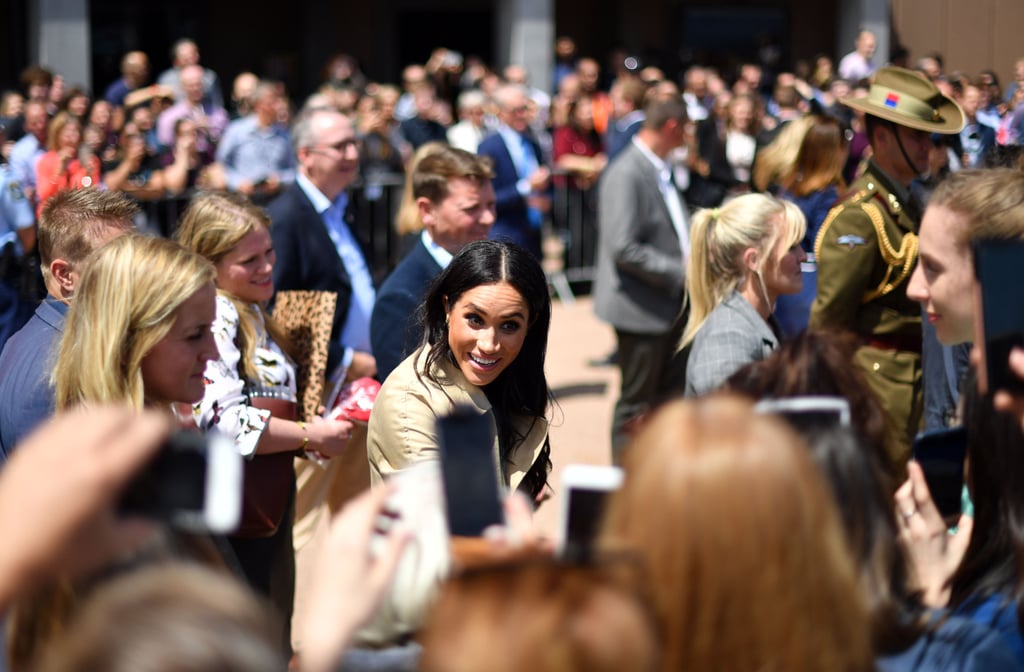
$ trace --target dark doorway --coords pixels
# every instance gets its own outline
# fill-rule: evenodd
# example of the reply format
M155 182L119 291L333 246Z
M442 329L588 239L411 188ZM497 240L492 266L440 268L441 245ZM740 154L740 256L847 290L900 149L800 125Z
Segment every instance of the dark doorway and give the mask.
M399 67L414 63L425 63L434 48L443 47L459 52L465 56L474 55L481 57L486 63L495 62L493 31L493 16L490 9L470 9L466 10L415 10L401 11L397 18L399 40L398 45ZM397 72L394 81L400 81Z

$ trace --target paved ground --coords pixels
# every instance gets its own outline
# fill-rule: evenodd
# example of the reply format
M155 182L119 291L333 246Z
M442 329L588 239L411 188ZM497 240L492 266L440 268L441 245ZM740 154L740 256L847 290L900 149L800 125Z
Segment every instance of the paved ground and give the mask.
M614 335L611 327L595 318L590 297L578 297L573 306L555 299L547 357L547 378L557 399L551 432L553 470L549 480L555 491L554 498L543 505L537 514L536 522L545 533L555 535L560 497L559 479L562 467L571 463L608 464L610 460L610 433L611 413L618 391L619 375L616 367L593 367L588 365L588 360L601 359L614 348Z

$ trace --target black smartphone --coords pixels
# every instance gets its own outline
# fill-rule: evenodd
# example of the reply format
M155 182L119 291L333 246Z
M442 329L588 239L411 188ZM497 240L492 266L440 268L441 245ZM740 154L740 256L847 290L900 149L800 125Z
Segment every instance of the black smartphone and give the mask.
M231 441L215 431L205 435L191 431L180 431L171 435L155 456L128 485L119 500L118 509L122 515L137 515L166 522L174 527L194 532L229 533L237 529L241 511L243 476L242 458Z
M912 449L913 457L921 467L933 500L940 514L945 518L957 517L961 512L961 501L964 482L964 465L966 453L966 429L960 426L955 428L936 430L918 435L914 440Z
M981 393L1002 389L1019 393L1024 392L1024 381L1010 371L1008 364L1010 351L1015 347L1024 347L1024 286L1019 277L1024 264L1024 241L1010 240L985 240L975 242L973 246L975 274L978 281L975 286L975 346L979 349L983 365L978 368L978 388Z
M562 490L559 544L561 553L565 558L576 561L585 561L589 559L602 522L609 495L620 487L623 480L623 472L620 467L576 464L570 464L563 469L561 480Z
M440 444L442 475L449 531L452 536L480 536L488 526L504 524L497 465L493 453L494 437L488 417L470 408L458 408L450 415L439 419L437 425Z

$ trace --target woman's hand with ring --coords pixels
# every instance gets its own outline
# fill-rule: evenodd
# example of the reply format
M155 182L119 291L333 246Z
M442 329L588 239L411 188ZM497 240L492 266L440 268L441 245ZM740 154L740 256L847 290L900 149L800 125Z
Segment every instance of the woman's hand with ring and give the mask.
M922 469L918 463L911 461L908 465L908 479L896 492L894 497L896 508L900 515L897 521L901 541L905 549L914 583L924 594L923 598L926 605L938 608L946 605L949 598L949 579L959 564L965 550L973 521L965 516L960 518L958 535L950 536L946 524L936 507L929 491Z

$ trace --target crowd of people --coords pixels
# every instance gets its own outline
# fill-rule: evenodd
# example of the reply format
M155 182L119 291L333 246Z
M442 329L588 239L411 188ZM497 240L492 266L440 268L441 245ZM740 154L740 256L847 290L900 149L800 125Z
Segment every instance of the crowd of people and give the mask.
M445 48L403 71L401 87L369 81L347 54L329 60L321 89L294 107L279 84L246 72L234 79L227 109L218 75L200 64L195 41L175 43L172 68L151 83L146 53L126 53L120 77L97 100L41 66L25 71L25 94L4 94L0 116L5 161L0 168L0 516L0 604L10 670L682 670L1024 670L1024 393L978 387L970 343L982 337L972 246L1024 237L1024 59L1004 98L994 73L946 73L939 55L922 58L915 69L875 62L873 34L864 30L836 69L825 55L778 73L752 61L731 74L695 64L676 77L626 58L603 78L597 60L577 57L571 39L558 39L553 92L537 90L518 64L500 72ZM544 369L553 299L541 260L556 187L592 194L596 229L594 311L614 330L620 381L608 456L624 470L586 558L559 557L533 526L532 513L549 499L560 447L548 436L555 403ZM123 514L120 494L176 431L222 438L242 459L238 522L223 534ZM439 464L446 449L442 420L460 412L484 419L494 480L507 496L504 522L475 539L448 535ZM373 268L354 227L353 185L395 172L406 176L395 227L404 249L394 269ZM919 432L957 427L966 431L963 504L954 521L942 517L910 448ZM841 399L850 422L790 423L755 402L806 397ZM190 202L170 238L147 229L138 202L179 194ZM374 379L380 384L368 419L321 407ZM339 503L328 481L342 470L363 486ZM1024 351L1013 349L1004 366L1024 380Z

